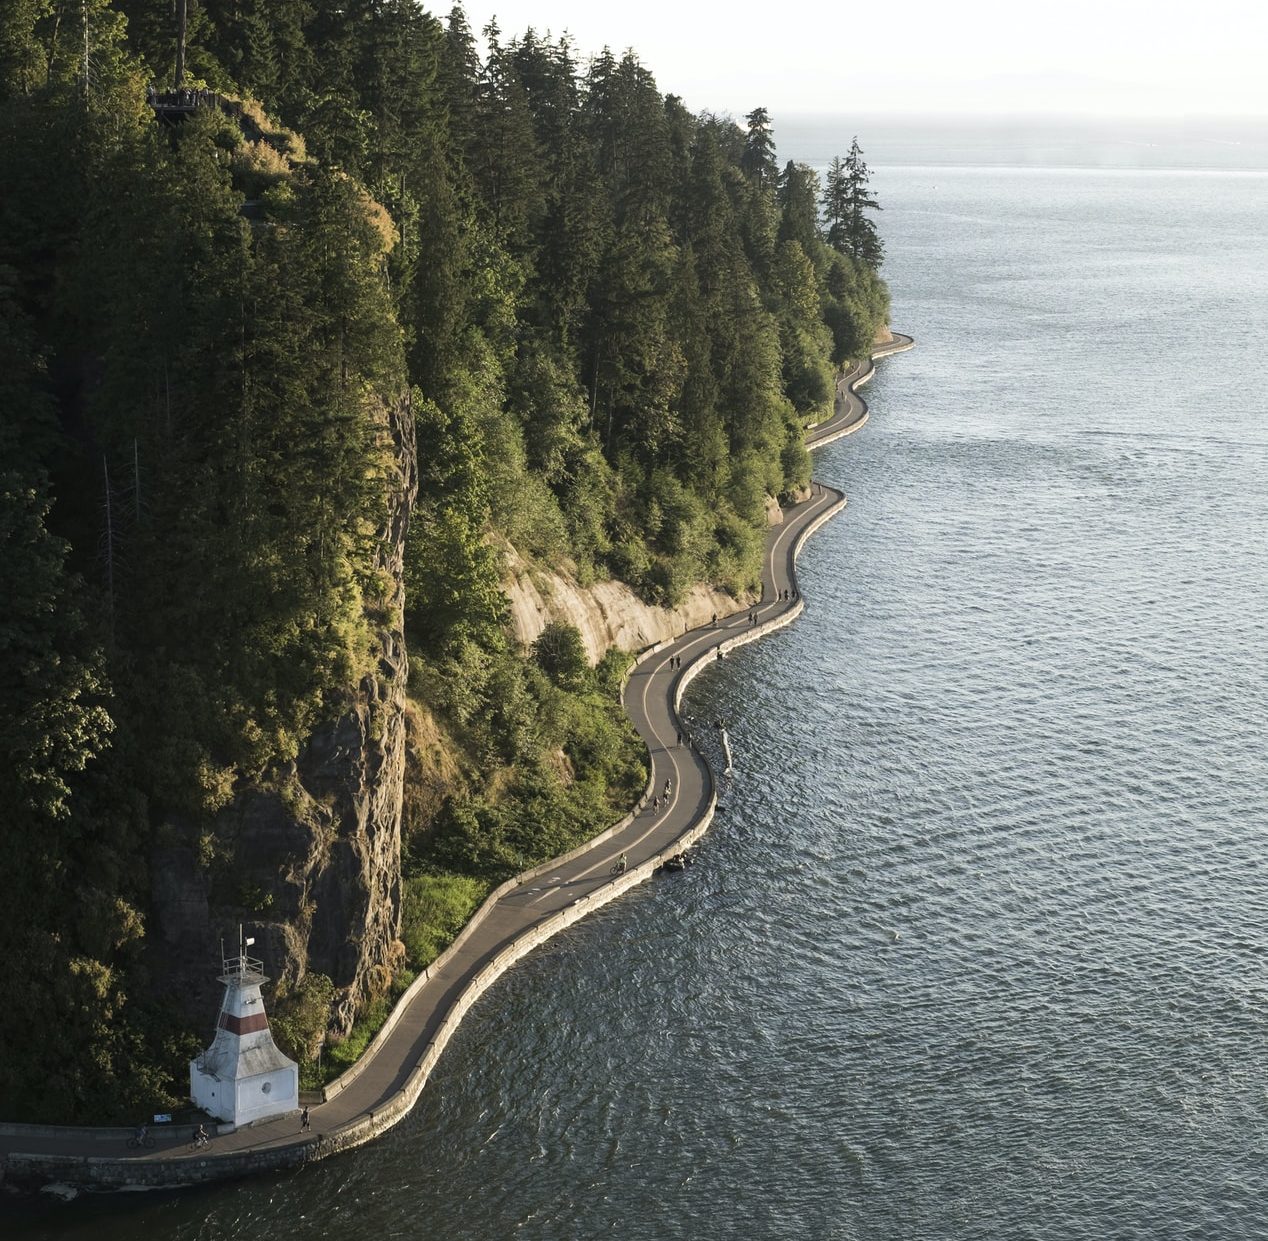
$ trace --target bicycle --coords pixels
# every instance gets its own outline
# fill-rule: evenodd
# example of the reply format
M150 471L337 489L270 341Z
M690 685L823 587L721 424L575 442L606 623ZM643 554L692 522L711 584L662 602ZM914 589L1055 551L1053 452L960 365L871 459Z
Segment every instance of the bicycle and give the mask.
M188 1149L194 1151L207 1148L211 1143L210 1135L202 1134L195 1136Z
M622 874L626 871L628 863L626 858L623 856L615 861L611 867L609 873L614 876Z
M147 1134L139 1136L134 1134L127 1139L127 1148L134 1149L142 1148L151 1149L155 1147L156 1141L153 1135Z

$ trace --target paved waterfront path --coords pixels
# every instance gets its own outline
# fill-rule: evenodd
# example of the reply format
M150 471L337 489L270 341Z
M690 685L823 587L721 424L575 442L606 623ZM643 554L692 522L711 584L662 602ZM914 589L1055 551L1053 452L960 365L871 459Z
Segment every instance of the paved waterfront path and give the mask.
M647 878L665 858L694 841L708 827L716 803L711 769L692 744L691 728L679 719L676 706L690 677L731 649L794 619L804 607L795 580L794 560L804 538L846 503L841 491L815 483L808 497L784 510L782 523L771 528L763 562L761 602L647 651L629 675L623 703L650 752L652 771L647 794L633 814L577 851L502 886L447 952L418 979L358 1066L327 1089L327 1101L311 1106L311 1131L301 1134L297 1117L290 1116L216 1137L206 1151L190 1151L188 1130L156 1132L157 1146L145 1152L127 1150L127 1130L58 1129L0 1125L0 1155L63 1156L63 1179L83 1178L86 1160L99 1165L95 1175L104 1180L167 1183L218 1178L300 1163L362 1143L396 1122L413 1104L443 1047L472 1002L505 968L550 934ZM867 406L855 389L872 375L871 362L856 365L839 382L833 416L807 432L808 447L815 448L860 428L867 419ZM912 347L912 338L895 335L892 343L875 348L874 358ZM622 852L629 857L628 871L613 877L612 865ZM650 804L652 794L664 797L659 811ZM8 1160L16 1173L22 1160Z

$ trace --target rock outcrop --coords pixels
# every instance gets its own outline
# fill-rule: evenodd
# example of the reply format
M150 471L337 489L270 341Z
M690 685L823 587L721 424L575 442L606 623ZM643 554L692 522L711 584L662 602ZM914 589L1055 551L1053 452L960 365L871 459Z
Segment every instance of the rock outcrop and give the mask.
M151 887L162 960L155 960L160 985L176 994L194 1018L212 1019L220 989L212 976L220 939L235 946L239 922L257 940L254 950L275 980L296 983L310 970L329 976L337 989L332 1028L346 1033L366 999L384 991L403 951L399 942L402 790L406 759L405 699L408 668L403 629L403 562L406 527L418 491L413 414L407 398L382 413L394 447L395 470L377 566L390 594L372 612L378 649L375 667L347 691L342 712L308 737L295 762L239 793L215 822L215 839L230 844L232 856L210 866L188 842L157 848L151 858ZM230 882L217 881L217 867L233 876Z
M578 628L592 664L611 647L634 651L710 621L712 615L725 616L750 601L746 597L739 600L723 591L697 584L677 608L663 608L642 601L628 585L611 579L583 587L564 569L545 570L528 564L512 549L507 548L506 563L509 576L505 585L515 635L525 646L535 641L549 623L563 621Z

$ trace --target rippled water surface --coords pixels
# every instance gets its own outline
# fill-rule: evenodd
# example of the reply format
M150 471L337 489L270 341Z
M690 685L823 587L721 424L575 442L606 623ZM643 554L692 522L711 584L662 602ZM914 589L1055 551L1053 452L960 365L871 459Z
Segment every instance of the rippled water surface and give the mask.
M819 455L818 475L846 486L851 506L810 543L800 563L809 609L799 624L737 654L696 682L691 709L731 717L738 772L694 870L652 883L541 949L486 996L451 1046L415 1115L375 1146L298 1175L192 1194L41 1209L20 1230L55 1237L227 1238L246 1235L461 1238L1097 1238L1263 1237L1268 1231L1268 762L1264 751L1268 598L1268 361L1268 180L1259 175L892 167L877 171L897 326L919 338L917 350L881 364L867 429Z

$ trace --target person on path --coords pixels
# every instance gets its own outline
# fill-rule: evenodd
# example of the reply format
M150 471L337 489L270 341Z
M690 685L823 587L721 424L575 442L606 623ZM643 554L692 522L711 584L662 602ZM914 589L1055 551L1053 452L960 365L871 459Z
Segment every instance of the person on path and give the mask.
M715 611L712 615L712 623L713 627L717 627L718 619L717 614Z
M306 1131L310 1129L310 1117L309 1108L306 1104L301 1111L301 1132Z
M663 790L664 796L667 801L670 795L672 786L669 777L665 781Z
M681 732L680 728L677 732L677 746L681 748L683 737L682 730Z
M653 797L653 812L654 816L659 815L660 805L660 798L658 795Z

